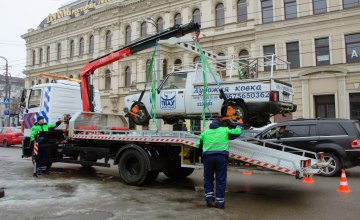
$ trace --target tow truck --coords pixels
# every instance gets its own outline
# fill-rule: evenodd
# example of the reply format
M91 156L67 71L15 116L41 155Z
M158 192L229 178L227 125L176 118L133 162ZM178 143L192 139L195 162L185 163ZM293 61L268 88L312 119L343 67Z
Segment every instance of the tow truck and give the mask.
M199 31L199 25L192 22L188 24L174 27L124 48L110 53L86 64L81 71L81 84L82 110L64 118L65 129L54 130L47 132L39 132L38 137L45 140L40 147L46 147L49 153L48 168L55 162L78 164L86 167L95 166L110 167L110 161L117 165L121 179L128 184L137 186L149 183L155 180L161 171L170 178L180 179L190 175L194 169L201 166L201 150L195 145L199 136L182 131L173 131L129 130L126 118L122 115L104 114L96 111L94 99L94 90L90 83L89 77L93 74L96 69L108 64L119 60L141 50L154 46L156 41L173 37L179 37L189 33ZM298 178L319 173L323 164L322 155L299 149L283 146L271 147L264 141L259 145L240 140L232 140L230 144L230 157L238 161L255 165L294 176ZM23 157L32 157L32 147L27 141L23 141ZM53 123L56 117L48 117L47 123ZM30 98L24 106L29 107ZM24 139L29 141L29 136Z

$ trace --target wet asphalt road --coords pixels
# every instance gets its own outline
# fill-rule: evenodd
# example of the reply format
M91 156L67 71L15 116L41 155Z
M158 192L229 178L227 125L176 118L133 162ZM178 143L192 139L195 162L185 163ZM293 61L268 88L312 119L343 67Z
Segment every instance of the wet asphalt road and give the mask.
M0 199L0 220L17 219L45 219L64 220L77 219L81 220L116 219L307 219L359 219L360 213L360 167L349 169L347 173L349 185L353 192L349 194L340 194L335 191L339 185L340 178L315 177L316 183L311 185L305 184L291 176L279 174L263 174L243 175L239 172L229 171L226 198L226 210L221 210L204 207L202 195L202 171L198 170L185 180L174 182L161 175L151 186L141 187L136 187L123 184L118 176L117 167L107 168L97 168L85 169L78 165L60 164L53 165L51 175L44 175L37 179L32 179L32 168L30 159L21 159L20 148L6 148L0 147L0 187L5 189L5 197Z

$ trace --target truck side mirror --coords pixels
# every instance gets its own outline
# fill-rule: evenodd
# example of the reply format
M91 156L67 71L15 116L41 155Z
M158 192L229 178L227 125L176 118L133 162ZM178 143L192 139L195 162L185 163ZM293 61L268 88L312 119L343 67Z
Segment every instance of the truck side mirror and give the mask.
M158 87L157 92L157 94L160 94L161 91Z
M26 97L26 89L23 89L21 97L21 103L24 104Z

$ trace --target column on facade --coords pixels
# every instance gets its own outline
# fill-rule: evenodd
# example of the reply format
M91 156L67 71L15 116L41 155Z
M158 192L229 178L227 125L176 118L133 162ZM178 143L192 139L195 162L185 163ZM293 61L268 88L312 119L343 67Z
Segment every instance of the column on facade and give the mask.
M111 77L111 89L112 93L117 94L119 91L119 86L120 88L123 84L120 81L122 77L121 77L124 73L123 69L121 67L121 62L115 62L110 66L112 66Z
M201 7L198 9L200 9L201 17L201 29L205 29L214 25L214 23L209 21L215 20L214 19L212 16L212 10L213 6L212 1L201 1Z
M345 48L345 42L344 35L337 33L333 33L335 34L330 34L329 39L330 55L330 59L333 65L334 64L341 64L346 62L346 53L344 49L342 48Z
M32 49L28 48L27 47L26 54L26 58L27 56L26 62L26 66L31 66L32 64Z
M175 16L174 15L173 13L165 13L164 18L163 16L164 25L164 29L166 29L173 26L173 22L171 22L175 19L171 16Z
M273 5L273 19L274 23L275 21L279 21L284 20L284 8L283 1L278 1L274 0L272 1ZM259 4L261 4L261 2L262 1L257 1L260 2Z
M330 10L328 10L329 12L333 11L337 11L343 9L343 0L327 0L328 9Z
M247 10L248 8L248 15L247 13L248 18L248 22L254 20L255 22L259 20L261 18L260 13L261 15L261 7L259 7L259 5L258 1L247 1L247 6L248 4Z
M236 23L237 23L237 1L231 0L224 0L224 8L225 24Z
M101 34L100 29L96 29L93 33L94 39L94 54L100 55L99 52L100 54L101 46Z
M112 43L111 41L112 48L117 49L115 48L120 48L121 42L120 44L119 37L121 32L120 25L121 27L120 23L116 22L118 23L113 24L112 27Z
M185 7L180 11L182 18L182 24L186 24L190 22L192 19L192 10L191 12L189 11L193 9L192 8L186 7Z
M237 51L236 51L234 46L230 46L227 48L226 55L230 57L231 56L238 57ZM234 69L232 72L231 70L231 63L227 62L228 67L227 65L226 70L227 68L226 72L226 76L232 77L236 74L234 74Z
M338 114L336 116L340 118L348 118L347 115L348 117L346 110L348 105L346 95L346 79L344 74L340 74L335 78L337 78L338 92L338 105L337 110Z
M301 98L302 102L301 105L303 113L302 112L302 117L305 118L310 118L312 117L310 113L311 104L310 101L311 95L309 89L309 78L307 77L300 77L301 87ZM299 105L297 109L301 109Z
M297 2L298 8L297 6L298 17L301 17L311 15L313 14L313 0L300 0L302 1L297 1Z

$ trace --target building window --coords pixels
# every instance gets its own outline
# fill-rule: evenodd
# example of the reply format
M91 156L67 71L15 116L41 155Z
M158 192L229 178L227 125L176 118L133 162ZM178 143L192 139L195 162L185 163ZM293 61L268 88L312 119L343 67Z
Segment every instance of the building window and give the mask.
M74 55L75 46L74 45L74 40L71 40L70 43L70 57L71 59Z
M246 67L246 69L244 73L245 74L247 74L249 71L249 52L246 50L241 50L239 53L239 59L241 59L241 61L240 61L242 65Z
M107 31L106 34L106 43L105 47L106 49L110 49L111 47L111 31Z
M44 82L49 83L50 82L49 78L46 78L46 81Z
M106 70L105 75L105 90L110 90L111 88L111 72L110 70Z
M245 0L238 0L237 5L238 21L239 22L246 22L247 20L247 1Z
M44 49L40 48L39 53L39 64L41 64L43 60L43 50Z
M125 81L124 79L125 83L125 87L130 87L131 85L131 70L129 66L127 68L126 66L125 73Z
M317 14L326 13L327 11L327 0L313 0L313 14Z
M300 67L300 63L299 46L299 42L291 42L286 44L287 56L287 61L290 62L290 67L293 68L298 68Z
M343 0L343 7L344 9L349 8L358 7L359 5L359 0Z
M32 81L31 84L33 87L35 85L35 81Z
M200 56L195 56L197 57L194 57L193 61L195 64L203 62L202 61Z
M152 81L152 77L153 73L152 69L150 70L149 71L150 65L150 60L147 60L146 62L146 66L145 75L146 79L145 77L146 82L150 82Z
M48 46L46 52L46 62L49 62L50 60L50 46Z
M262 23L268 23L273 22L273 5L272 0L261 0L262 16Z
M147 35L147 22L145 21L141 23L141 29L140 32L141 30L140 36L143 37Z
M330 63L330 59L329 42L329 38L327 37L325 38L315 39L315 45L316 61L316 65L329 65Z
M163 78L164 80L167 74L168 68L167 61L165 58L163 61Z
M35 65L36 63L36 52L34 49L32 52L32 65Z
M89 38L89 53L93 53L94 51L94 37L92 34Z
M218 72L222 77L223 78L227 77L226 76L226 61L221 61L223 62L217 62L216 66L218 70ZM223 53L219 53L218 56L221 57L226 55Z
M131 40L131 27L129 26L127 26L126 29L125 33L126 31L125 44L126 45L130 44Z
M39 80L38 83L38 85L42 84L42 80Z
M201 23L201 18L200 9L195 9L193 12L193 19L194 23L202 24Z
M347 63L360 62L360 34L353 34L349 35L346 35L345 38L346 49L347 59Z
M296 0L284 0L285 17L285 19L287 19L296 18L297 16L297 4Z
M60 60L62 57L62 47L60 42L57 46L57 60Z
M176 59L174 63L174 70L176 71L181 70L182 62L182 60L180 59Z
M315 117L318 118L334 118L336 117L335 110L335 96L333 95L317 95L319 96L314 96L315 106Z
M161 17L157 19L156 25L158 32L162 32L164 28L163 25L164 27L164 23L162 18Z
M69 78L73 78L73 75L70 75Z
M217 4L215 9L216 13L216 19L215 17L216 23L216 27L219 27L224 25L225 23L224 6L222 3L218 3L220 4Z
M182 23L182 17L180 13L177 13L174 17L175 25L181 25Z
M359 120L360 118L360 93L350 93L349 95L350 113L350 119L355 120Z
M84 46L85 46L84 42L84 38L81 38L79 42L79 54L81 57L84 53Z
M265 57L264 60L264 71L271 71L271 67L273 64L273 70L276 70L276 66L274 62L271 61L273 61L271 56L268 56L275 54L275 45L266 45L268 46L263 46L263 52Z

